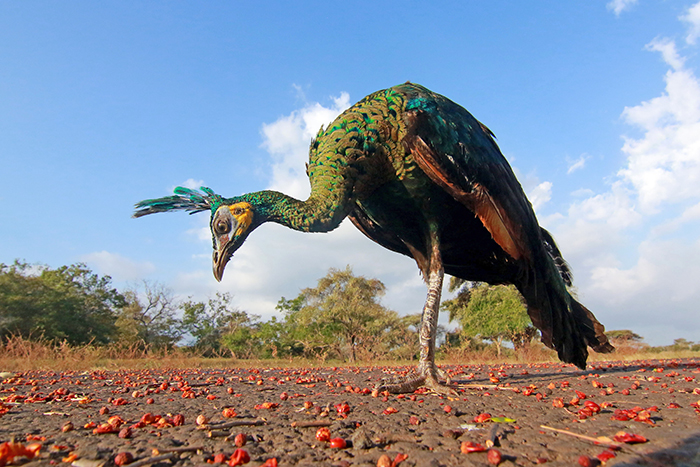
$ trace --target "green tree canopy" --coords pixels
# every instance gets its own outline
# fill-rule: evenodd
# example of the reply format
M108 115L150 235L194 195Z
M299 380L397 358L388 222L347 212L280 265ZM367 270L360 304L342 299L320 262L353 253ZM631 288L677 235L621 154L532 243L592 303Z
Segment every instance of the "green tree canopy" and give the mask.
M125 344L157 348L169 348L176 344L182 334L181 323L176 317L176 313L180 305L171 290L161 284L143 281L141 285L128 290L124 295L128 304L120 310L116 324L118 332L119 341Z
M625 343L642 342L643 337L637 334L630 330L611 330L605 332L605 335L611 340L617 341L619 343Z
M278 309L284 312L284 332L272 337L267 335L264 345L273 345L277 354L281 350L293 353L301 351L305 355L311 357L320 357L337 356L352 361L357 360L359 353L370 358L376 355L384 355L393 348L402 345L405 339L400 329L405 331L408 327L395 312L387 309L379 303L379 298L385 293L385 286L378 280L355 276L349 266L344 270L330 269L328 274L319 280L316 287L303 289L298 297L292 300L282 299L278 305Z
M258 316L249 314L231 305L232 296L227 293L217 293L215 297L211 298L206 302L185 301L182 305L183 312L182 329L194 339L193 346L206 355L218 355L222 349L227 349L234 357L245 358L252 356L259 346L257 337L255 336L258 326Z
M37 266L16 260L12 265L0 264L0 336L5 337L14 334L27 338L40 337L55 341L65 340L71 344L84 344L90 342L101 344L113 341L116 336L116 322L118 312L127 304L125 297L111 286L111 278L107 276L100 277L81 263L52 269L47 266Z
M460 325L462 334L466 337L473 337L477 336L496 342L499 354L502 341L511 341L517 349L521 348L535 336L536 330L532 325L523 299L515 287L511 285L489 285L485 283L468 283L454 299L443 302L443 308L449 311L450 322L456 320Z

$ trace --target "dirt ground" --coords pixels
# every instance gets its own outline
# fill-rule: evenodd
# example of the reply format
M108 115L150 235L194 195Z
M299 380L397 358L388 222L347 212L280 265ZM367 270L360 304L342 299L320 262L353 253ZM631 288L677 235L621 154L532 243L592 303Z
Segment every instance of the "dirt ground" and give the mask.
M606 465L700 465L700 361L695 360L649 361L594 363L586 372L564 364L442 366L443 371L459 386L455 398L419 392L408 395L384 395L371 391L378 382L407 374L411 367L269 368L248 369L61 372L27 372L5 379L0 385L0 443L12 441L26 446L41 444L37 457L15 457L11 465L70 465L94 467L114 465L117 453L130 452L136 465L176 466L209 465L223 458L228 463L243 438L250 466L295 465L334 466L438 466L489 465L487 452L462 453L471 443L499 450L502 465L598 465L607 455ZM347 444L316 440L317 430L324 427ZM614 438L620 432L643 437L634 445L630 436Z

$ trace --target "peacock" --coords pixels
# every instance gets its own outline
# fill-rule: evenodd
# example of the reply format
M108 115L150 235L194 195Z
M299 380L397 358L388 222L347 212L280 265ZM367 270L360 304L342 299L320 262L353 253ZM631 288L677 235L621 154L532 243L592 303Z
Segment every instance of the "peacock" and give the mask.
M419 332L420 358L414 374L402 381L377 388L395 393L413 391L422 386L442 393L449 392L435 363L436 331L444 273L469 281L515 285L524 298L532 322L541 332L541 342L557 351L559 359L585 370L589 346L597 352L613 351L600 321L571 295L572 274L550 233L540 227L527 197L497 145L494 134L460 105L411 81L369 95L338 116L312 140L306 170L312 190L305 202L275 191L259 191L226 199L205 186L200 191L177 186L172 196L137 202L134 217L167 211L211 212L210 224L213 240L213 274L220 281L227 263L255 228L272 221L303 232L329 232L347 218L366 236L387 249L414 258L428 288Z

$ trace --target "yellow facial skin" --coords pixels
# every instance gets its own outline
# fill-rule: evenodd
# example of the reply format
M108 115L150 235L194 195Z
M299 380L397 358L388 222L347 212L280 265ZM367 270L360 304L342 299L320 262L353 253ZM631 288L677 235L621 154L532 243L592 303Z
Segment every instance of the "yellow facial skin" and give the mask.
M251 226L253 219L253 213L252 206L246 202L242 202L227 206L232 215L237 222L238 227L233 236L238 236L244 233Z

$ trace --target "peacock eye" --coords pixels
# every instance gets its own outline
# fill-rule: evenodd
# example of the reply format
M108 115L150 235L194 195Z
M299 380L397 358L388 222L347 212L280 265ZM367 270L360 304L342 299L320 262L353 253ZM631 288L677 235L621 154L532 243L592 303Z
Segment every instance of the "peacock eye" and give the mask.
M223 219L216 222L214 227L217 234L219 234L219 235L228 233L230 230L230 224L227 220Z
M243 212L242 208L238 207L234 209L233 214L236 216L240 216Z

